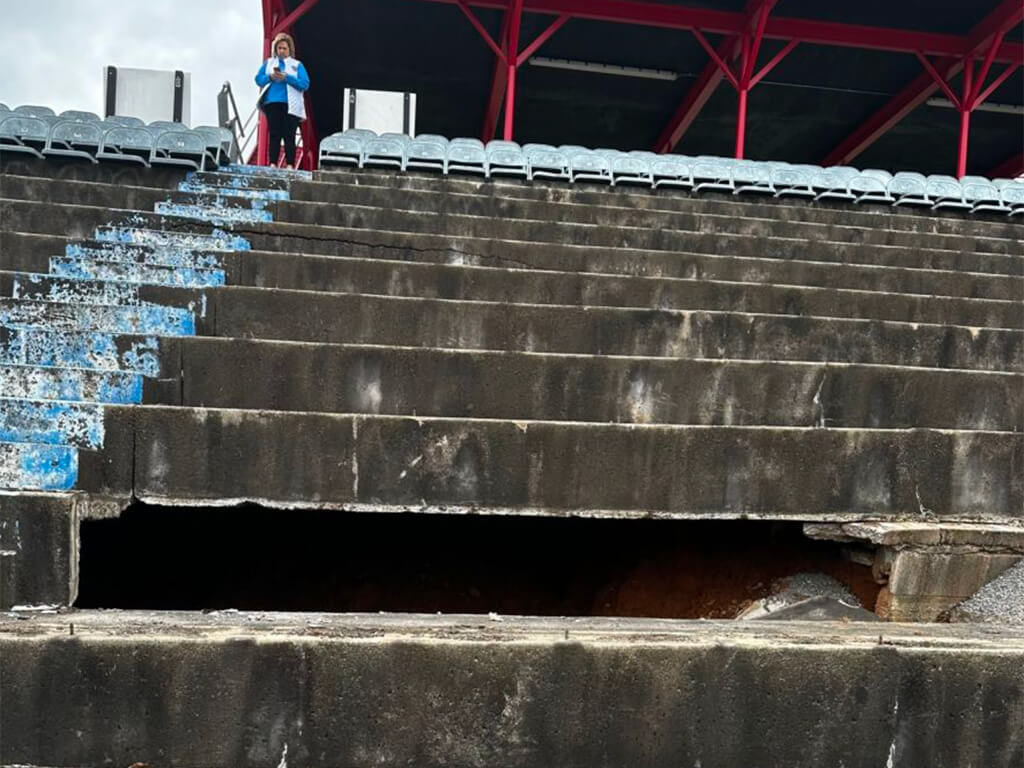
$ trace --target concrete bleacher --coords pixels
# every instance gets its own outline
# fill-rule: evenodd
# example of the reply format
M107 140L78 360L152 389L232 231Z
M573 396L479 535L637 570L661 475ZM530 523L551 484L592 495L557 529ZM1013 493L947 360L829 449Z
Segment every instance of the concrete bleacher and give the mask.
M859 538L850 526L921 524L968 540L942 539L941 567L901 571L901 563L931 552L929 541L881 542L879 567L892 568L886 609L894 619L932 619L1020 559L1024 546L1024 269L1020 224L1006 217L739 197L365 171L289 174L235 167L189 175L132 173L130 185L50 161L23 161L0 170L0 532L19 528L17 554L1 558L0 604L72 604L77 588L77 526L82 519L114 516L134 502L202 507L252 502L272 508L642 518L795 520L818 526L816 534ZM791 744L738 737L730 727L710 728L705 765L831 765L859 746L844 735L850 718L895 719L891 693L908 695L899 710L950 721L954 697L1011 677L1023 653L1009 630L980 640L966 628L930 628L924 640L898 628L883 660L877 626L828 631L848 636L851 654L835 661L833 637L716 626L710 640L653 622L585 629L605 650L592 663L594 712L625 713L613 690L621 663L637 672L638 725L661 721L659 667L668 647L702 680L719 666L695 647L718 642L740 662L723 683L737 713L752 689L792 690L800 702L823 683L854 694L866 674L886 680L861 708L785 720L798 706L773 698L771 714L834 745L794 756ZM591 662L560 659L555 643L576 630L555 621L502 627L488 681L508 691L510 668L535 670L538 679ZM161 680L193 651L220 671L225 661L214 641L220 619L130 617L157 638L138 663ZM416 652L395 664L427 691L458 654L425 650L441 638L474 641L471 629L412 619L390 631ZM989 727L991 708L948 726L957 736L938 753L997 767L1021 753L1019 735ZM374 742L373 727L303 737L301 723L288 758L334 765L316 750L346 742L346 764L399 764L357 751ZM471 713L438 705L423 723L473 731L460 748L437 748L421 764L484 764L461 749L513 737L467 725ZM269 663L281 689L317 676L290 660L307 629L289 628L284 657L244 659L253 669ZM948 683L914 684L944 647L956 649L964 671ZM199 742L273 711L249 702L226 708ZM654 741L613 745L623 765L675 753ZM325 630L339 655L358 647L360 628L344 621ZM41 657L26 645L2 671L30 681ZM860 747L883 765L897 737L883 727ZM344 664L375 681L384 657L354 650ZM187 684L196 698L215 700L227 685L217 674ZM523 765L557 764L558 751L531 741ZM59 617L34 622L32 644L54 642ZM87 612L78 628L109 638L118 628ZM559 728L559 699L540 695L543 722ZM88 676L68 654L61 671L86 686ZM275 765L282 752L276 735L256 762ZM923 742L899 748L927 760L938 748ZM365 717L413 711L404 698ZM31 753L17 738L0 763ZM214 758L227 764L240 758L226 741ZM322 697L349 684L328 674ZM74 751L42 750L54 766ZM1019 700L998 711L1007 719L1022 714ZM373 702L376 682L351 700ZM315 721L316 701L293 716ZM396 741L398 754L417 755L415 746ZM262 625L233 632L254 639ZM475 684L448 698L472 698ZM616 648L624 636L642 647ZM552 650L531 658L530 644Z

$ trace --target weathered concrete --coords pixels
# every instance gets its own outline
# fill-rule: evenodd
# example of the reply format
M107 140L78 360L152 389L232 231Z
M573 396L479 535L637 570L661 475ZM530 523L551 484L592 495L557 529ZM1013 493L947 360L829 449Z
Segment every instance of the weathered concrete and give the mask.
M358 509L638 517L750 517L828 520L919 518L923 506L938 519L1020 519L1024 495L1024 436L1018 433L911 430L862 430L652 426L312 414L185 408L108 406L105 410L106 443L102 452L80 451L79 488L99 495L161 503L239 503L246 500L268 505Z
M146 380L146 403L273 410L571 421L743 425L964 429L1024 431L1024 375L859 365L727 360L687 360L348 345L198 337L160 339L159 359L164 363L158 379Z
M468 176L394 172L380 169L352 171L330 169L314 174L313 182L408 190L477 195L505 199L535 200L552 203L565 202L581 205L649 210L710 212L739 217L750 216L912 231L979 235L1020 239L1020 224L999 214L975 215L945 209L937 212L870 204L858 205L838 201L776 200L761 196L753 197L714 193L693 195L690 191L667 188L652 190L634 186L613 188L601 185L570 185L543 181L527 183L512 179L485 180ZM298 197L304 196L304 182L299 181L292 186Z
M15 494L0 492L0 611L16 605L71 605L77 593L78 523L75 497L67 494ZM4 739L0 739L0 756L7 732L0 726Z
M1018 633L977 627L775 622L730 623L663 621L283 614L165 614L76 612L0 622L0 677L5 705L0 712L0 763L91 766L140 762L185 768L225 765L273 768L278 765L443 768L503 765L521 768L609 768L623 766L729 768L757 766L874 768L892 766L1016 768L1024 757L1024 732L1012 725L1024 719L1024 650Z
M656 231L718 236L728 248L736 237L757 238L762 244L780 239L865 244L989 254L1018 254L1021 243L1012 238L975 236L956 233L909 232L874 226L838 225L786 220L777 216L742 216L705 212L677 211L665 212L510 199L488 196L419 191L412 193L387 187L363 187L351 185L297 182L298 194L289 201L265 201L275 220L299 223L342 225L350 221L369 221L374 216L387 216L391 224L380 229L395 229L395 221L405 222L398 230L440 232L450 227L466 235L485 223L501 228L507 239L517 239L518 227L535 235L544 232L559 233L547 239L571 243L574 230L588 234L588 243L600 245L593 235L609 237L607 227L612 226L635 247L642 246L644 238ZM0 189L2 197L19 200L90 205L118 209L150 210L162 202L220 204L218 195L45 178L29 176L6 176Z

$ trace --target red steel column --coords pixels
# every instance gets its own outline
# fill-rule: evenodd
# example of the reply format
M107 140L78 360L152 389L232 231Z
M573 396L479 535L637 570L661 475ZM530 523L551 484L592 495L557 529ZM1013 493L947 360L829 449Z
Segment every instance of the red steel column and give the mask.
M970 118L972 108L971 99L973 84L974 59L968 56L964 66L962 97L960 101L960 134L958 152L957 177L962 178L966 173L968 149Z
M269 165L269 128L265 117L261 112L258 119L259 120L257 140L257 165L264 166ZM262 0L262 7L264 26L264 32L263 49L264 61L271 56L270 48L272 40L271 34L275 21L271 7L274 0Z
M505 106L505 114L503 138L507 141L512 141L514 132L515 92L516 77L518 65L517 56L521 24L523 0L512 0L510 11L510 23L508 33L508 44L506 48L507 66L507 82Z

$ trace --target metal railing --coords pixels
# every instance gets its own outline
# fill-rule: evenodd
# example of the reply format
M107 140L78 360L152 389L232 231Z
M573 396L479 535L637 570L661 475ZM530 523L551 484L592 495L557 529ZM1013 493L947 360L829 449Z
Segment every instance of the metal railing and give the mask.
M217 97L219 125L231 131L234 138L231 161L235 163L257 163L257 156L260 111L258 99L248 117L242 122L230 82L225 81ZM300 130L296 145L296 168L300 165L305 155L302 132Z

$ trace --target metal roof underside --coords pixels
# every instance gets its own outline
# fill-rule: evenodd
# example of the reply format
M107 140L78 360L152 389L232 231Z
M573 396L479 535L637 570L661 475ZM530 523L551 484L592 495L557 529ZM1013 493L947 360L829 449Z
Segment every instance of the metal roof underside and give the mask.
M456 5L418 0L322 0L294 26L298 52L310 73L319 136L341 130L343 88L351 87L415 92L418 96L417 132L452 136L480 136L496 57ZM521 142L567 143L626 149L650 149L710 58L690 31L572 18L543 45L537 56L677 72L677 80L667 81L551 69L524 64L518 73L514 137ZM923 70L913 54L802 43L750 92L747 122L746 157L818 163ZM964 36L1000 3L996 0L900 0L863 0L822 3L818 0L780 0L771 17L803 18ZM954 108L922 104L854 160L857 166L951 174L956 164L959 116ZM985 173L1024 148L1024 116L977 110L971 120L968 173ZM722 82L673 151L688 154L732 155L738 95L729 83ZM1023 105L1024 81L1020 68L987 99L986 104ZM521 49L553 21L552 15L523 13ZM744 0L686 0L685 6L741 12ZM502 11L476 7L475 14L496 40L500 34ZM783 40L765 39L758 62L765 62L785 45ZM1020 26L1007 33L1006 41L1021 41ZM708 33L707 40L715 46L723 36ZM1007 65L996 63L989 81Z

